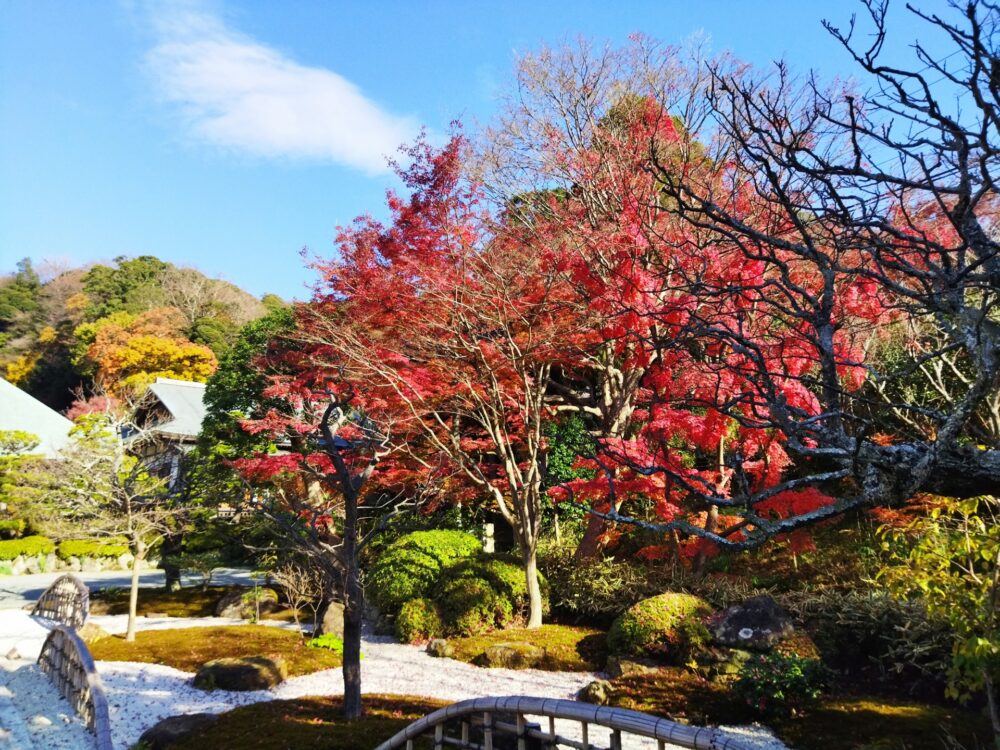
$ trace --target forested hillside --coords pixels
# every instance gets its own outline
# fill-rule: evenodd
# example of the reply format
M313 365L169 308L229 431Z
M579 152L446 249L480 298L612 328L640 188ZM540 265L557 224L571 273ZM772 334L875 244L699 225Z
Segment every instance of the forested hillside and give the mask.
M259 299L229 282L208 277L193 268L178 267L149 255L132 258L118 257L110 264L39 272L28 257L18 263L15 271L0 276L0 374L57 410L68 410L80 392L106 391L111 394L146 384L159 376L204 382L216 369L219 358L233 342L242 325L285 303L273 294Z

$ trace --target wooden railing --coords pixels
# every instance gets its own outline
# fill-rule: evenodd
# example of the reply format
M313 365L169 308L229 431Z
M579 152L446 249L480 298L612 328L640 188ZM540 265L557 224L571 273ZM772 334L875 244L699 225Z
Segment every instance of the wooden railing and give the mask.
M75 628L82 627L89 613L89 589L81 580L71 574L66 574L58 578L49 586L36 603L32 611L32 615L42 617Z
M423 737L432 738L434 750L442 750L447 747L469 750L498 750L503 747L521 750L568 748L576 750L621 750L627 738L644 738L645 742L627 742L625 747L637 744L662 750L669 745L700 750L747 750L748 745L716 729L693 727L630 710L598 706L576 701L520 696L478 698L455 703L421 718L378 746L376 750L414 749L414 740ZM543 730L538 719L548 724Z
M42 648L38 661L41 670L48 675L59 692L66 699L96 737L98 750L112 750L109 713L106 695L90 652L73 628L57 624L47 638Z

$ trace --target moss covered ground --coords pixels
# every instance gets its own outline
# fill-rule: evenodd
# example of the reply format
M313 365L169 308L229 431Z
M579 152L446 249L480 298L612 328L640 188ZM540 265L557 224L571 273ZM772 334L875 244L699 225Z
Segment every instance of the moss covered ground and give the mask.
M357 722L347 722L342 717L342 700L338 697L309 697L291 700L278 700L237 708L221 715L218 721L184 741L172 744L169 750L281 750L292 748L306 748L346 750L370 750L415 720L441 707L443 703L427 699L405 696L365 695L363 701L365 716ZM422 750L432 747L429 741L415 745Z
M309 647L298 633L274 627L254 625L205 627L142 631L137 633L135 642L129 643L121 636L109 636L93 641L88 645L95 660L114 661L127 661L162 664L188 672L196 672L204 663L217 658L253 656L283 657L287 665L289 676L296 676L341 666L341 657L331 650Z
M591 627L550 624L534 629L507 629L470 637L449 639L455 650L453 658L470 663L488 648L499 643L516 642L526 642L546 650L546 657L537 668L553 671L595 671L603 668L607 657L605 632Z
M209 617L214 616L216 606L223 596L233 590L242 590L246 587L232 586L213 586L204 590L200 587L189 587L170 592L160 588L139 588L137 611L140 616L193 617ZM95 615L122 615L128 612L129 590L118 588L94 591L91 595L90 612ZM283 609L274 612L262 614L262 619L285 621L292 621L295 613L290 609ZM309 622L310 615L302 615L303 622Z
M711 682L680 668L666 668L655 673L617 679L612 682L611 704L696 724L734 724L761 721L771 727L788 747L815 750L938 750L948 747L978 748L991 746L992 736L988 720L978 711L869 696L825 696L813 706L796 716L772 716L762 719L751 712L726 686ZM957 739L959 745L947 744Z

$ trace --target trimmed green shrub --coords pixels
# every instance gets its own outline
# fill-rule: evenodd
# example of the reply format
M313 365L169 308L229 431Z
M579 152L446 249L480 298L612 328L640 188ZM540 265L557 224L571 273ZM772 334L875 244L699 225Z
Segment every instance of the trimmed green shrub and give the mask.
M57 555L63 560L67 560L71 557L83 558L88 557L118 557L129 552L129 548L125 540L111 540L107 541L97 540L66 540L59 543L56 549Z
M703 621L712 611L708 604L696 596L680 593L665 593L639 602L631 607L614 621L608 635L609 652L614 655L626 655L664 659L682 664L693 649L709 640L709 633Z
M788 714L809 704L821 695L826 682L826 671L818 658L804 658L795 653L787 654L773 652L753 656L741 669L739 678L734 685L734 690L746 703L763 716Z
M520 564L511 560L493 557L482 557L475 559L461 562L447 570L448 581L463 578L474 578L483 580L499 595L509 600L514 616L527 616L530 605L524 571ZM540 583L543 599L543 614L547 615L549 611L548 600L548 584L543 575L539 574Z
M406 602L401 609L395 621L397 635L401 641L410 643L424 641L439 637L445 633L445 626L438 606L428 598L417 598Z
M24 533L27 527L27 523L24 519L17 518L13 519L8 519L0 520L0 539L15 539L21 537Z
M36 535L10 540L0 541L0 560L13 560L22 555L29 556L46 556L54 551L55 545L51 540L43 536Z
M444 585L440 602L442 613L450 635L478 635L510 624L514 618L513 605L508 597L497 592L486 579L468 576L455 578Z
M373 601L384 613L397 613L407 600L427 596L434 584L440 581L443 571L458 561L475 556L481 549L480 541L474 536L461 531L446 530L412 532L403 536L388 546L375 562L366 578L366 585Z

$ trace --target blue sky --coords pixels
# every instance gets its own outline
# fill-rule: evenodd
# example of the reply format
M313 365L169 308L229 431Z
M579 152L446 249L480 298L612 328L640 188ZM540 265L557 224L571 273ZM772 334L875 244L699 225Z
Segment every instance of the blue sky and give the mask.
M234 281L257 295L269 292L302 299L311 278L298 256L303 246L318 254L332 253L335 227L364 212L383 216L384 190L394 182L382 158L423 126L443 133L452 119L486 120L494 110L496 94L509 82L516 55L581 35L618 44L636 30L673 44L701 31L710 38L713 51L728 50L757 65L785 56L799 68L814 67L829 75L850 73L847 56L819 25L823 17L843 24L860 6L850 2L807 0L579 0L575 2L444 0L423 2L319 0L180 2L5 0L0 37L0 273L11 271L19 258L61 259L80 264L145 253ZM901 12L893 44L902 45L928 33ZM944 0L928 0L925 6L936 10Z

